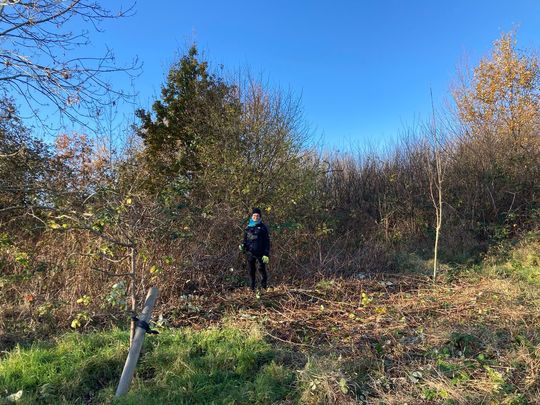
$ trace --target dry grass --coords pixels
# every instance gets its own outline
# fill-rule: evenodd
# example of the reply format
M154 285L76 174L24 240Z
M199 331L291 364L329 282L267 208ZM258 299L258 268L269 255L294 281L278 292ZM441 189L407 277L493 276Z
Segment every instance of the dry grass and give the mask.
M380 276L369 280L332 280L321 282L309 288L293 288L281 285L257 295L243 289L236 290L225 296L189 297L183 307L162 308L174 326L191 325L199 328L220 323L223 318L260 322L271 341L309 355L340 357L343 369L347 371L347 386L361 399L368 403L404 404L447 403L465 404L504 401L511 403L534 403L540 396L540 381L537 377L540 365L540 337L538 329L540 322L540 295L528 285L512 280L473 276L448 284L434 285L430 282L412 278ZM333 375L327 375L329 384L337 378Z

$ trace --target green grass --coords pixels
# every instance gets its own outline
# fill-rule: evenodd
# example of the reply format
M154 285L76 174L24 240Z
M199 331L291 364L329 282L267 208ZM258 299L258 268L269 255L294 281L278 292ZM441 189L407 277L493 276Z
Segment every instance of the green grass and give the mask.
M485 269L489 272L504 276L513 277L527 282L536 286L540 286L540 242L537 235L535 238L527 239L521 241L516 245L506 249L499 259L497 257L490 263L486 264Z
M130 392L123 398L115 403L127 404L136 403L214 404L267 404L294 396L294 372L274 361L274 353L270 345L263 340L260 333L231 328L197 331L190 330L166 331L157 336L151 336L146 339L144 348ZM23 394L19 403L108 403L112 401L127 352L127 333L112 331L82 335L70 333L49 344L36 344L28 348L16 348L0 359L0 403L7 403L7 396L22 390Z

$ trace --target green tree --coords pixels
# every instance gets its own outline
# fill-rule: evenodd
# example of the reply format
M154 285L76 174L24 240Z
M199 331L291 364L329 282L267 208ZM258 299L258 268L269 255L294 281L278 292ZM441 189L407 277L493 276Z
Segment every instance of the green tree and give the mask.
M137 114L141 121L138 133L144 141L144 155L154 179L161 185L177 180L191 181L198 177L204 165L201 156L203 149L230 135L240 114L239 103L234 86L228 85L224 80L209 72L208 62L200 60L197 49L194 44L185 55L170 69L166 84L162 87L161 98L154 103L151 112L140 109Z
M142 123L137 131L144 141L144 156L152 181L152 189L166 189L177 194L189 189L189 204L205 212L211 212L215 206L232 208L237 214L243 213L254 204L261 204L284 214L288 208L301 204L313 172L308 170L306 155L303 148L306 135L298 100L289 94L269 91L250 77L236 82L231 82L216 74L210 72L209 63L199 57L196 46L192 46L187 53L171 68L160 99L153 104L152 113L142 110L136 112Z
M4 100L2 104L6 107L0 117L0 220L14 220L30 206L43 202L43 191L46 186L46 178L49 171L50 153L44 142L32 138L29 131L22 123L11 100Z

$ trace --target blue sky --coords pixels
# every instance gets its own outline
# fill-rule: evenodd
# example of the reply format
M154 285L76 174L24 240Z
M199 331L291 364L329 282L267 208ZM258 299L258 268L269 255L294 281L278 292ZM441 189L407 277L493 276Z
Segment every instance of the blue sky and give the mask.
M456 76L456 67L466 58L473 67L481 56L488 55L493 42L502 33L517 28L518 48L537 50L540 46L540 0L488 1L374 1L190 1L138 0L133 17L104 24L105 32L95 37L94 46L96 50L105 44L113 48L120 63L136 55L144 64L142 73L135 82L140 107L148 108L159 92L168 68L182 50L195 41L213 65L224 64L228 72L247 67L253 72L264 76L272 85L291 90L301 98L305 116L315 135L329 148L346 149L352 145L372 144L395 138L404 128L429 117L431 113L430 87L436 104L440 106L449 95L448 86ZM133 107L125 106L123 111L130 114Z

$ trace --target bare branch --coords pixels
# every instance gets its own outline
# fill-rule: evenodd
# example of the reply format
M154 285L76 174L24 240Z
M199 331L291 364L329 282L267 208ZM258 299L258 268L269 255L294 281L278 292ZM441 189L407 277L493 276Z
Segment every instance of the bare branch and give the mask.
M78 0L39 0L31 2L22 2L3 6L0 15L0 98L17 97L29 108L33 116L45 127L51 129L53 124L46 121L39 112L40 107L53 107L60 115L60 120L64 118L90 129L88 119L93 117L105 106L114 105L121 100L130 100L134 95L110 85L110 75L121 73L127 75L131 79L139 73L140 66L137 60L125 66L118 66L113 53L109 48L102 55L81 57L71 57L73 51L90 46L90 32L100 32L100 24L103 20L122 18L131 14L133 5L126 10L115 12L105 9L98 1ZM67 25L79 20L90 26L92 31L72 32Z

